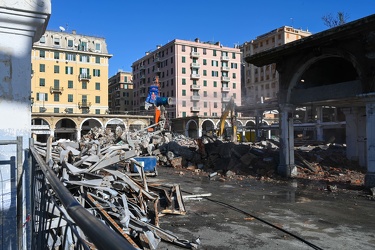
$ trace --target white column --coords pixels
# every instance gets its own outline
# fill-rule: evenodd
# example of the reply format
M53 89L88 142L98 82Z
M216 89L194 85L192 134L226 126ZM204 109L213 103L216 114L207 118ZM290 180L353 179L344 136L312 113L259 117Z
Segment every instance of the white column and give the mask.
M283 104L285 105L280 105L280 112L279 121L281 133L280 134L280 162L278 168L278 173L283 176L288 177L297 176L297 168L294 161L294 133L293 120L293 116L294 106L287 104Z
M316 133L316 140L321 141L325 140L324 139L323 127L320 125L323 121L323 110L321 106L319 107L317 107L317 116Z
M366 106L366 120L367 152L367 172L365 178L365 186L370 188L375 187L375 103L367 103Z
M51 12L51 0L45 0L17 1L15 0L0 0L0 115L1 119L0 126L0 140L16 140L17 136L21 136L23 140L23 149L29 148L29 140L31 136L31 51L33 42L38 41L44 32ZM17 183L14 177L14 166L12 170L10 165L0 165L2 181L2 189L0 211L3 215L3 220L0 226L3 238L2 245L3 249L21 249L22 240L22 223L17 232L16 209L16 201L26 202L22 194L17 198ZM13 156L17 156L17 150L15 145L6 146L0 146L0 160L8 161ZM27 166L29 161L24 159L22 165ZM21 214L20 222L24 221L24 215ZM21 152L23 156L25 152Z

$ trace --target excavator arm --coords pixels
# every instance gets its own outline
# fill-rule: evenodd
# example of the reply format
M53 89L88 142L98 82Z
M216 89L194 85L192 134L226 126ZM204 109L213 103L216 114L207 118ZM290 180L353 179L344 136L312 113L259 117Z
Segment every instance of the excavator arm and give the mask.
M232 133L231 137L231 141L236 142L237 140L237 122L235 112L235 107L236 105L234 101L234 100L233 96L223 112L220 118L218 136L223 137L224 133L225 126L226 120L229 114L230 114L231 120Z

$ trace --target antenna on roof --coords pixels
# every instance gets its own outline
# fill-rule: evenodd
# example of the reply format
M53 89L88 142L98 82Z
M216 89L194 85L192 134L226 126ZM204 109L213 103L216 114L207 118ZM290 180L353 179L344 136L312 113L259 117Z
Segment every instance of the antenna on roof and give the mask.
M60 31L63 32L65 31L65 28L63 26L59 26Z

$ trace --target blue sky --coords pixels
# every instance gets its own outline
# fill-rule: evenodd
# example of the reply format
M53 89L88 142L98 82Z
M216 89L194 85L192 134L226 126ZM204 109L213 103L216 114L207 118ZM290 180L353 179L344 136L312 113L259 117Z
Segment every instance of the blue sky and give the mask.
M322 16L329 14L335 14L340 11L346 13L349 17L348 21L353 21L375 13L375 0L267 0L263 1L241 0L226 1L222 0L191 0L187 1L179 0L140 0L136 1L118 0L100 1L52 0L52 13L47 30L59 30L59 26L63 26L69 33L73 30L80 34L102 37L106 39L109 53L113 55L109 62L109 77L114 75L118 70L131 71L132 63L145 55L145 52L155 50L158 44L163 45L174 39L193 40L198 37L201 41L218 41L225 46L232 47L236 44L240 44L253 39L276 28L286 25L316 33L327 29L322 20Z

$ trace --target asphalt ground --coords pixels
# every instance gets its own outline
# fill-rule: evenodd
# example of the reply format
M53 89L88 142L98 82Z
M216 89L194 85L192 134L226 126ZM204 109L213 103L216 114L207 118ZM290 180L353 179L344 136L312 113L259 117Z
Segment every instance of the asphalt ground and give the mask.
M174 169L170 167L159 167L157 177L149 177L150 182L155 182L161 184L179 184L183 195L194 195L212 194L208 197L196 200L185 200L186 215L166 215L160 218L160 227L176 235L179 239L192 241L198 239L202 243L198 249L214 250L219 249L318 249L375 249L375 200L367 190L355 186L351 187L328 190L325 182L296 179L263 181L250 177L221 178L217 176L209 178L207 173L198 173L184 169ZM156 249L166 249L170 250L185 249L170 243L161 242Z

